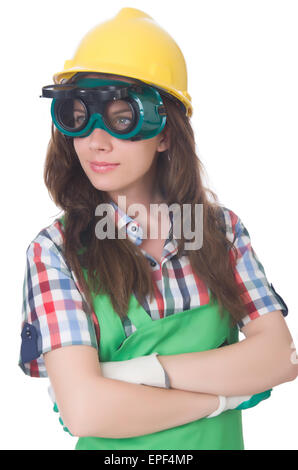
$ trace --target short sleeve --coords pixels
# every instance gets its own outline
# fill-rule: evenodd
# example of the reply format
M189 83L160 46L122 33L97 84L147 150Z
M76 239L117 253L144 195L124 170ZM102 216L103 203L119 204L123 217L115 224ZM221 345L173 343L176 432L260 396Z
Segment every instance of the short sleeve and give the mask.
M237 251L237 260L233 264L234 273L236 281L241 287L243 292L242 298L247 308L248 315L238 322L239 330L250 321L272 311L280 310L285 317L288 313L288 309L286 304L282 297L278 294L272 284L267 278L264 268L251 244L249 232L238 215L224 206L223 209L226 225L226 235L229 240L234 243Z
M21 347L18 364L25 374L32 377L48 377L43 357L44 353L64 346L75 345L88 345L98 349L98 338L94 321L91 315L86 313L86 303L69 268L66 263L58 243L51 236L61 237L57 231L58 221L50 230L43 229L29 245L26 252L26 263L23 286L22 322L21 331Z

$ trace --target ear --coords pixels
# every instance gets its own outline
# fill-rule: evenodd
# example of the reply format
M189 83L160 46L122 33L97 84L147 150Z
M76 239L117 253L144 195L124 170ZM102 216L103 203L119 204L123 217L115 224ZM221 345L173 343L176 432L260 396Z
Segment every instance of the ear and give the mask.
M158 143L157 151L161 152L166 150L169 148L170 144L170 131L168 127L166 126L163 130L158 136L159 140L159 145Z

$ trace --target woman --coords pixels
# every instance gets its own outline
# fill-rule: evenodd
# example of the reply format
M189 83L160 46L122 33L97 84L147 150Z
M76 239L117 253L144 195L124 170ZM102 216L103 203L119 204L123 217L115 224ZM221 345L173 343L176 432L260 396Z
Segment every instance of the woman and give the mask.
M272 387L295 378L298 372L290 360L292 338L283 317L288 313L286 304L266 278L264 269L251 246L249 235L240 218L231 210L219 203L216 195L202 185L203 167L195 152L194 134L189 119L192 114L191 98L187 91L186 65L182 53L174 40L145 13L131 8L123 8L116 17L97 26L84 37L72 61L66 61L63 71L54 76L55 86L43 87L43 96L53 98L51 111L54 125L45 163L45 183L56 205L63 209L64 214L36 235L27 249L27 271L25 276L21 352L19 365L26 374L37 377L49 377L52 385L50 393L63 419L64 429L79 437L75 449L243 449L241 410L255 405L270 395ZM177 230L180 215L188 232ZM151 209L153 203L162 208L161 217ZM239 342L239 329L245 334L247 340ZM157 237L152 236L151 229L156 229Z

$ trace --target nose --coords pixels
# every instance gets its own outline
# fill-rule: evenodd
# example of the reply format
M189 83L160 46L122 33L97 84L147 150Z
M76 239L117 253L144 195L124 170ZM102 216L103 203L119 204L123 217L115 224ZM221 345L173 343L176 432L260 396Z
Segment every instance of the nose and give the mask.
M89 136L89 146L90 150L99 150L108 151L112 149L112 136L107 132L103 129L99 128L95 128Z

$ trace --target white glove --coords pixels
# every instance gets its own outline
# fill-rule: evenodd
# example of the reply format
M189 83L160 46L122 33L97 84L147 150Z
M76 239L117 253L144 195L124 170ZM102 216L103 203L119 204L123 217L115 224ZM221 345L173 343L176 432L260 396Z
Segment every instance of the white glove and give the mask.
M52 389L51 383L48 387L48 393L54 405L56 404L56 399L53 388Z
M164 388L170 388L169 378L166 372L157 357L159 353L153 352L152 354L122 361L116 361L100 362L101 371L104 377L139 384L147 385Z
M59 414L59 410L56 401L56 399L53 388L52 389L51 382L48 388L48 393L51 399L53 404L54 404L53 411L58 412ZM62 426L63 426L63 430L67 432L72 436L74 435L69 431L69 430L64 424L62 419L60 415L59 416L59 421Z
M268 398L271 394L272 389L256 394L252 395L236 396L229 396L227 397L219 395L219 405L217 409L211 414L206 418L211 418L217 416L223 412L227 410L236 409L240 410L250 408L255 406L261 401Z

